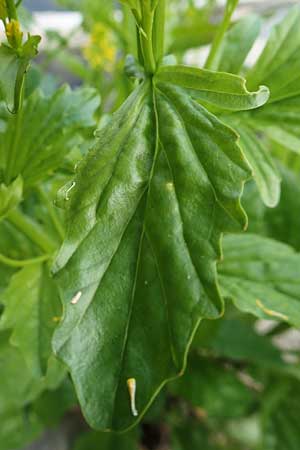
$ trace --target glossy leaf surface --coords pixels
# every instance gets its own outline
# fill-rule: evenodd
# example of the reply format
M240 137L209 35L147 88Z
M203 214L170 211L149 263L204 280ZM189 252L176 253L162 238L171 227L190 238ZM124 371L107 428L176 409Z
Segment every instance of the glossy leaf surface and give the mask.
M166 381L182 372L186 363L187 350L201 317L217 318L224 309L216 281L215 262L220 256L220 237L223 231L246 226L246 218L239 201L244 181L249 175L248 167L237 144L237 136L189 96L183 89L157 80L152 88L148 81L138 87L105 128L100 130L98 145L89 154L74 181L66 193L69 203L68 233L56 263L56 275L64 305L64 318L55 335L54 346L57 353L69 366L85 416L93 427L103 429L126 429L136 421L132 414L126 382L128 378L136 378L136 404L140 418L157 392Z

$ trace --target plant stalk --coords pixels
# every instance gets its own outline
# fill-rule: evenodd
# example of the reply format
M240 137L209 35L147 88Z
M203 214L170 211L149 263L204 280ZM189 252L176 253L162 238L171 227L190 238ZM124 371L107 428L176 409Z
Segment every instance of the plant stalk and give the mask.
M224 14L223 19L220 25L213 41L212 46L204 67L206 69L212 70L216 70L216 65L219 51L224 38L226 32L230 24L233 13L239 1L240 0L228 0L226 5Z
M154 11L151 10L149 3L144 0L142 0L142 16L141 27L139 31L140 40L141 46L141 50L143 55L144 65L145 69L148 74L154 74L156 67L156 63L153 50L153 33L154 15Z
M153 45L156 64L160 62L164 56L164 47L165 27L166 5L166 0L159 0L155 12L153 32Z
M9 222L22 232L34 243L42 250L48 254L52 253L57 249L57 245L45 232L40 225L27 216L22 213L19 209L14 209L16 210L11 211L6 218Z

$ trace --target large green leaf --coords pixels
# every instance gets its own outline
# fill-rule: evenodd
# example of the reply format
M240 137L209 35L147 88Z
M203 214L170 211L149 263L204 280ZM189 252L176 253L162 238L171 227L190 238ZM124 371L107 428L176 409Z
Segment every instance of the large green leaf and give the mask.
M274 240L250 234L243 235L227 235L224 240L224 260L219 266L220 282L224 296L232 298L235 304L240 310L253 314L258 317L285 321L300 328L300 286L299 282L300 276L300 255L290 247Z
M140 418L164 383L182 372L191 340L202 317L216 318L222 313L223 306L216 280L215 263L220 257L220 238L223 231L246 226L246 218L239 201L244 181L249 176L248 168L237 144L237 136L194 100L182 88L155 79L153 86L147 80L137 88L104 128L100 130L98 143L81 165L74 181L66 191L66 202L70 205L68 215L68 233L55 265L56 276L64 306L63 320L55 335L54 344L55 352L68 364L85 417L93 427L103 429L125 429L137 421L130 408L130 401L126 383L128 378L135 378L137 383L136 402Z
M45 97L39 90L33 93L17 116L11 116L6 126L6 130L0 134L0 168L4 173L6 184L14 179L17 175L22 174L26 186L38 182L58 167L74 145L74 136L76 139L76 132L95 125L95 121L93 117L95 111L99 105L99 98L93 89L84 88L72 91L67 87L63 87L50 97Z
M31 372L37 377L39 377L46 373L48 366L48 361L51 354L51 341L53 332L56 325L54 319L60 316L61 309L57 291L55 286L47 273L47 266L33 264L22 269L13 276L7 289L1 293L0 301L5 307L4 312L1 317L0 326L1 330L13 330L9 342L20 350Z

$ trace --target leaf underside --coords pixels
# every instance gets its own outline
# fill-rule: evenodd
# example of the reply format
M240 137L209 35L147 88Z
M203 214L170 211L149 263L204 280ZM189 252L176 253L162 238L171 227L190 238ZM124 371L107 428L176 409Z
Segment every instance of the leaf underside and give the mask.
M54 337L54 350L69 366L83 411L89 423L93 428L124 430L131 426L140 418L164 383L184 371L188 349L201 317L217 318L222 312L223 306L216 280L216 262L220 257L220 238L223 231L238 229L246 226L246 217L240 205L240 198L244 182L249 175L249 170L237 144L237 135L191 98L183 89L167 83L158 82L153 86L146 80L128 99L106 127L100 133L98 144L82 165L69 193L69 231L57 260L55 270L64 306L64 318ZM128 378L135 378L137 383L136 400L139 418L133 417L126 382ZM76 295L80 297L76 304L70 302Z

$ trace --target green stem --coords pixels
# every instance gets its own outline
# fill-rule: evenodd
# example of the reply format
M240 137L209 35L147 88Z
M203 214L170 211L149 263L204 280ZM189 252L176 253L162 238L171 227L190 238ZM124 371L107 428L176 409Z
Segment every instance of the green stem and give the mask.
M15 123L14 128L13 141L10 146L10 150L8 153L8 157L6 163L7 164L5 176L7 186L13 180L15 173L15 166L17 158L18 151L18 147L20 139L21 125L23 117L23 111L22 107L24 92L24 86L22 86L20 96L19 110L15 113Z
M30 265L36 264L47 261L47 260L51 258L51 255L44 255L37 257L29 259L23 260L17 260L9 258L2 254L0 254L0 263L4 264L10 267L19 268L24 267Z
M26 235L32 242L39 246L42 250L48 254L52 253L57 249L57 245L44 231L40 225L27 216L23 214L19 209L15 209L7 216L7 220Z
M14 2L14 0L6 0L6 3L8 12L8 16L10 21L13 20L18 20L17 15L17 11L16 6Z
M63 227L58 217L54 206L53 203L48 197L45 193L42 188L38 187L37 190L40 197L42 201L45 205L49 213L50 217L57 232L62 241L63 240L65 236L65 232Z
M226 32L230 24L232 15L237 5L239 0L227 0L227 2L222 22L221 23L216 34L209 54L204 67L210 70L214 70L217 68L216 66L218 54Z
M141 48L143 56L145 69L148 74L153 74L156 68L156 64L153 51L152 34L153 36L154 11L151 11L150 6L148 1L142 0L142 17L141 28L139 32L140 36Z
M164 42L165 30L166 0L159 0L158 4L156 8L154 21L153 34L153 45L156 64L160 62L164 56Z

